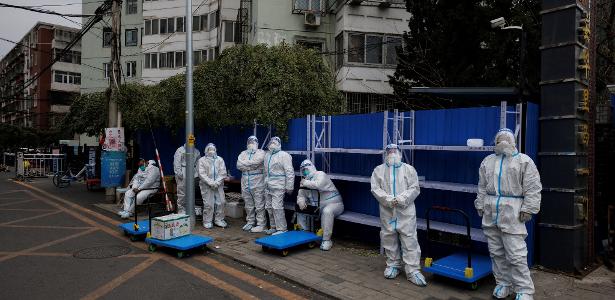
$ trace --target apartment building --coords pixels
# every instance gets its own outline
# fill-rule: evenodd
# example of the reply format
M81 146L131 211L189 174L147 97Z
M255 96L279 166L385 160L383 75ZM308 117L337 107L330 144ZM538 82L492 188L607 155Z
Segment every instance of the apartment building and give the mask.
M347 101L347 111L355 113L362 113L390 109L394 107L393 92L387 77L394 74L397 63L396 49L402 45L401 35L408 29L409 14L405 8L405 0L269 0L265 1L253 0L240 0L240 11L238 18L240 39L243 43L276 45L282 42L300 44L313 48L322 53L335 71L337 87L343 92Z
M144 0L143 5L143 17L144 21L143 42L142 49L144 53L142 82L146 84L152 84L177 74L185 72L186 60L185 50L186 46L185 17L185 1L177 0ZM202 62L215 59L221 51L236 44L235 33L239 33L236 21L240 2L236 0L194 0L192 6L193 61L195 66Z
M25 127L32 127L42 129L52 128L61 121L64 114L68 112L72 98L79 93L81 80L80 68L81 54L81 42L74 45L69 53L65 55L49 69L44 70L78 34L78 29L58 25L39 22L33 26L15 46L0 62L0 122Z
M111 52L111 16L109 15L87 32L82 39L83 49L81 71L82 75L81 86L81 93L89 93L103 91L109 87ZM143 0L123 0L121 10L121 54L120 58L122 75L122 82L141 82L143 55L142 51L143 25ZM82 14L87 15L93 14L97 8L101 5L100 1L83 0L82 5ZM82 23L86 23L89 18L83 18ZM169 2L182 2L180 1L173 1L163 0Z

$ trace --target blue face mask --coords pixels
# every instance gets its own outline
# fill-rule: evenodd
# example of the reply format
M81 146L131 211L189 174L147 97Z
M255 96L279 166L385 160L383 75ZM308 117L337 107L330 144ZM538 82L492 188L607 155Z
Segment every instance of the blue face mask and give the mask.
M142 171L145 171L146 167L143 165L142 165L138 168Z
M303 172L303 176L306 177L310 174L309 170L308 169L304 169Z

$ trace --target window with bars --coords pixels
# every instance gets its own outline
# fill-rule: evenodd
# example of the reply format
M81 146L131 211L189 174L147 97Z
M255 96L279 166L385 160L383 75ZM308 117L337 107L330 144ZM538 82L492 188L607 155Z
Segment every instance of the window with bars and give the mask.
M185 32L185 26L184 22L185 18L183 17L177 17L176 20L176 32Z
M317 12L321 11L322 4L322 0L294 0L293 7L293 11L299 12L312 11Z
M354 33L348 33L348 46L346 50L348 59L348 62L355 63L377 64L384 65L395 65L397 62L397 49L402 46L402 39L398 36L391 36L374 34ZM338 42L336 37L336 43Z
M136 69L136 61L127 61L126 64L126 76L129 77L135 77L137 76Z
M136 14L138 11L138 0L126 0L126 14L130 15L131 14Z
M112 31L111 27L104 27L103 30L103 47L111 47L112 37Z
M81 84L81 75L78 73L63 71L56 71L58 70L54 71L54 82L58 83L71 84Z
M137 46L138 44L138 29L126 29L125 32L125 45L128 46Z

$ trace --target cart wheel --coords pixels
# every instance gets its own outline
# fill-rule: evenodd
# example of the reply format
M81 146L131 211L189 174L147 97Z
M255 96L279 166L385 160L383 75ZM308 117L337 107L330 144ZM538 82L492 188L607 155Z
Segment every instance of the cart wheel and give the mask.
M153 244L149 244L148 249L150 252L155 252L157 247L155 247L157 246Z
M289 250L282 250L281 253L282 256L284 257L288 256L289 252Z
M267 252L271 249L268 247L263 245L262 247L262 251L265 252Z
M123 232L124 236L129 236L128 231L124 230Z
M139 239L138 238L136 235L131 235L130 237L130 241L135 242Z
M186 254L182 251L178 251L177 253L177 257L179 258L183 258L185 255Z
M479 285L478 281L476 281L470 284L470 289L473 290L477 290L479 286Z
M311 248L315 248L316 244L315 242L311 242L308 244L308 248L313 249Z

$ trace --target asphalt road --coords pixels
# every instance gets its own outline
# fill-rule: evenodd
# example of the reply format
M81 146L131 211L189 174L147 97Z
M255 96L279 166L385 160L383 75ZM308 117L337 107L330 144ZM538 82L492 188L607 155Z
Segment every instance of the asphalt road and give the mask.
M145 242L131 242L116 228L120 221L117 217L94 206L104 198L100 192L87 192L84 185L77 183L66 189L56 189L51 183L51 179L43 178L24 183L11 181L8 173L2 173L0 179L0 299L202 299L326 299L321 294L209 251L196 251L186 258L178 259L171 250L149 253Z

